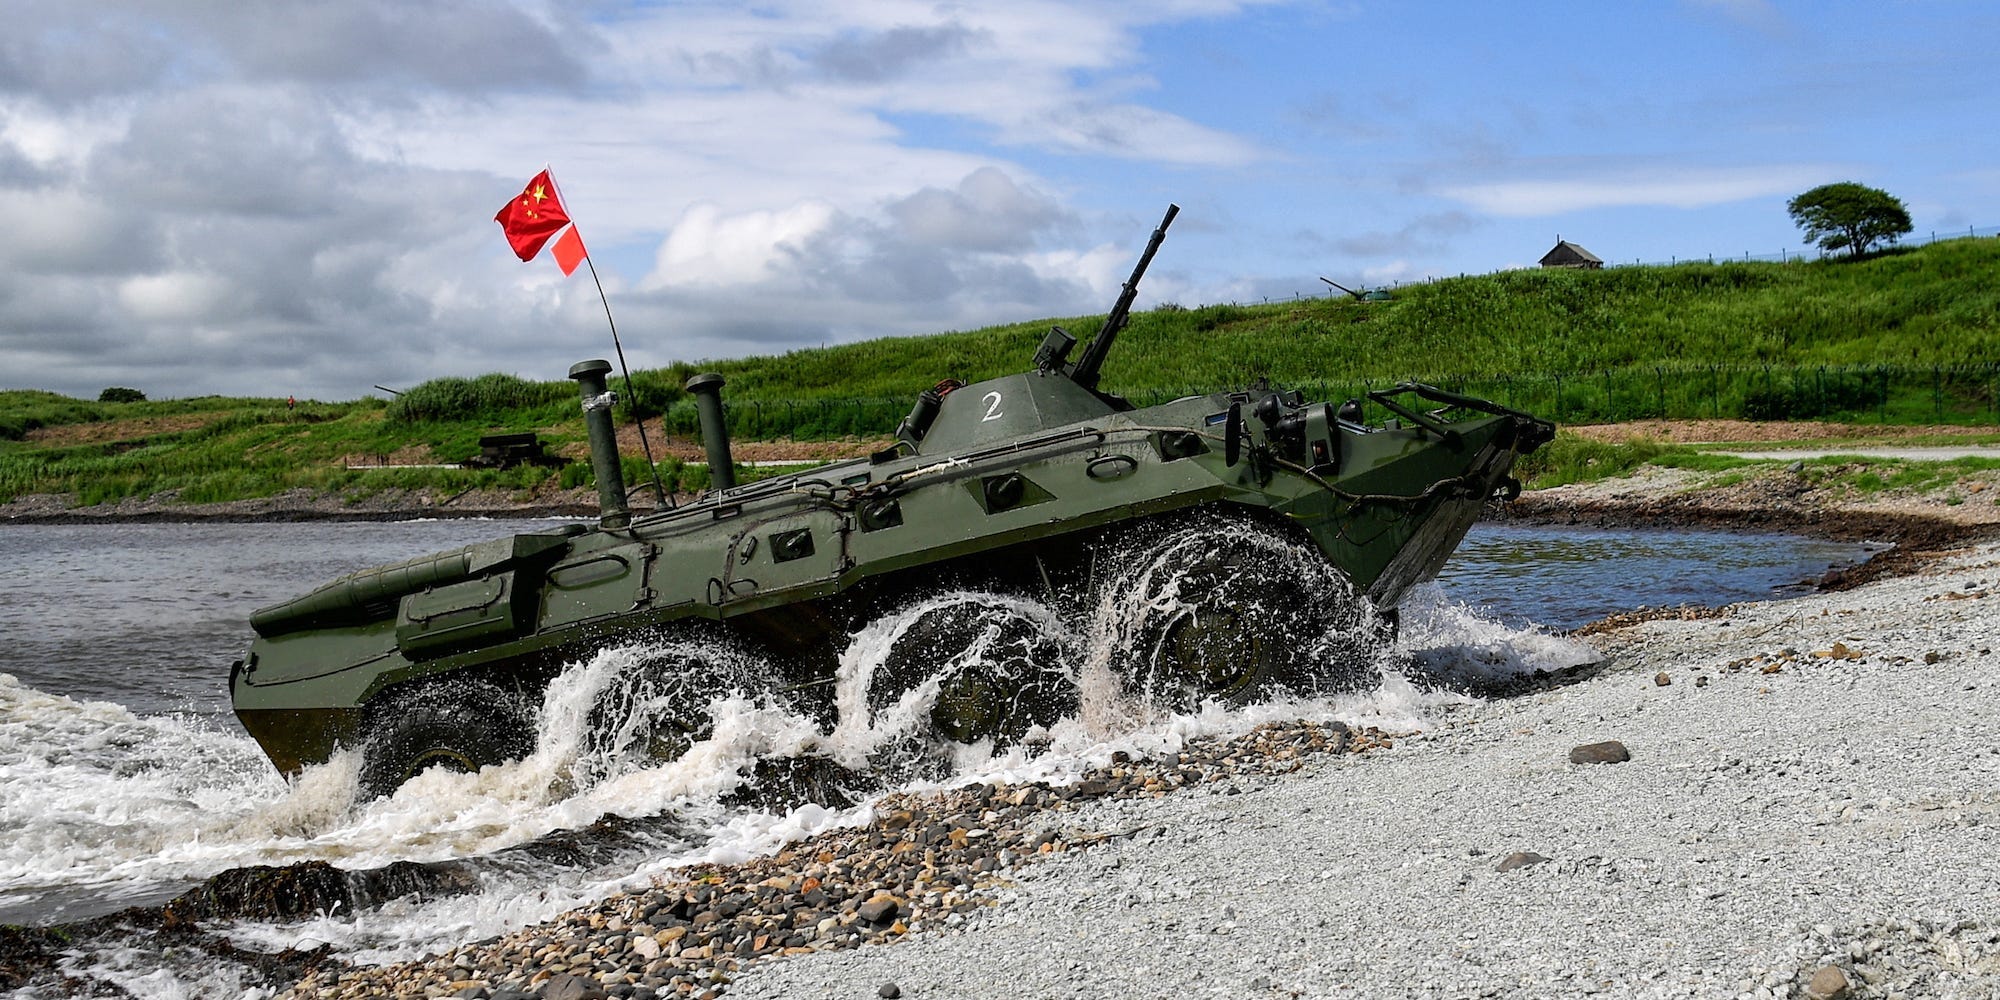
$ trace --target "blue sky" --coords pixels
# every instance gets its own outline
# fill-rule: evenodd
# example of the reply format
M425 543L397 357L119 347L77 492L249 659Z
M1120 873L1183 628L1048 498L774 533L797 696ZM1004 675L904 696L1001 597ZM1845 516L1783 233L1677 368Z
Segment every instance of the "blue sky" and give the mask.
M0 212L17 224L0 249L0 385L90 395L114 383L165 396L247 392L341 400L438 376L506 371L546 380L609 346L588 274L564 279L546 257L524 266L511 258L491 216L544 163L553 167L604 280L635 366L1102 311L1169 201L1184 208L1141 294L1140 307L1323 294L1322 275L1356 288L1531 265L1561 235L1614 262L1802 250L1785 200L1821 182L1856 180L1902 197L1922 235L2000 226L1999 7L1969 2L1786 3L1773 0L1673 0L1612 4L1172 0L1156 3L769 2L757 5L363 0L230 6L194 0L21 0L0 50Z

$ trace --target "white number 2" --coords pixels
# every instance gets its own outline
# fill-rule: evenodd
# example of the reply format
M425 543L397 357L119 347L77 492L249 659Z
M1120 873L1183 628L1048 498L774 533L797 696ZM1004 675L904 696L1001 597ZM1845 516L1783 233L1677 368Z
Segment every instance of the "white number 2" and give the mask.
M1002 395L999 391L986 393L982 398L987 404L987 410L981 422L998 419L1002 417L1001 407Z

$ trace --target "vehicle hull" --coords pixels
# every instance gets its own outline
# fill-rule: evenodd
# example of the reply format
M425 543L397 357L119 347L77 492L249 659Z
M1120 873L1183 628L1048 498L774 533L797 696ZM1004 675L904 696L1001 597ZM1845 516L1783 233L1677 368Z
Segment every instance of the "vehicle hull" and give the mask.
M232 678L232 699L241 722L281 770L290 773L363 739L390 692L457 677L476 677L531 698L563 667L615 643L710 623L780 666L784 686L808 687L828 679L851 632L909 595L946 584L1017 591L1074 590L1109 540L1201 513L1263 521L1311 545L1378 607L1392 608L1410 586L1434 576L1491 497L1508 489L1514 456L1546 438L1546 424L1499 409L1446 425L1365 427L1322 421L1304 453L1325 459L1315 465L1285 459L1270 428L1234 419L1255 393L1188 398L1146 409L1110 411L1023 437L1008 427L950 448L834 464L810 473L735 488L613 528L570 526L548 534L520 535L352 575L255 617L258 636ZM998 380L999 389L961 388L968 400L1010 395L1021 386ZM1227 448L1227 434L1241 434L1241 449Z

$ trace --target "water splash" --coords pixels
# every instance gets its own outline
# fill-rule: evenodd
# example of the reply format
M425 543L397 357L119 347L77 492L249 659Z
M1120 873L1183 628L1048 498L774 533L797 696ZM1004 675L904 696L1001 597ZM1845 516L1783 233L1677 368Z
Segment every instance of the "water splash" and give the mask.
M97 892L118 903L157 894L161 883L176 884L237 862L250 854L235 832L265 804L283 795L284 786L248 739L213 732L173 717L141 718L120 706L102 702L81 702L25 687L12 675L0 675L0 782L0 922L16 922L30 914L71 912Z
M798 753L814 733L772 679L782 676L778 666L713 634L664 633L602 651L590 660L573 666L547 688L540 714L538 748L528 764L547 777L552 790L581 793L661 770L680 781L658 782L656 806L684 797L712 798L740 784L743 768L768 753Z
M1046 725L1068 714L1077 684L1072 632L1059 614L1044 603L1023 597L980 592L954 591L923 599L878 619L859 630L840 657L834 692L835 721L827 751L845 766L862 770L886 770L907 776L948 756L951 771L991 755L997 744L1041 741ZM967 678L989 680L1006 687L1001 709L1036 717L1013 729L953 747L933 731L933 712L946 688Z
M117 706L55 698L0 678L0 862L0 906L46 921L51 899L101 897L142 884L164 892L227 867L322 859L350 868L475 856L481 892L421 902L408 898L358 913L328 913L294 925L243 923L229 932L241 945L269 950L328 941L356 962L392 962L517 929L697 861L739 862L834 826L867 821L872 795L899 788L971 781L1066 780L1122 751L1143 755L1174 752L1198 737L1236 734L1266 722L1302 719L1419 730L1474 699L1438 678L1507 678L1593 659L1589 648L1539 632L1489 622L1432 587L1414 590L1401 607L1401 642L1391 646L1380 621L1313 552L1278 537L1238 532L1220 545L1214 526L1199 523L1099 554L1100 571L1085 596L1054 600L958 590L916 600L859 628L841 655L832 692L789 692L769 682L781 666L725 641L666 631L571 664L548 686L535 717L536 747L525 759L467 774L432 769L381 800L356 802L353 753L281 781L246 737L212 732L186 719L137 717ZM1160 677L1145 670L1161 656L1167 623L1190 620L1218 587L1272 622L1284 615L1282 662L1305 665L1301 689L1259 697L1207 697L1162 705ZM964 744L938 740L929 719L949 680L971 667L1007 668L1026 658L1042 679L1070 690L1069 709L1026 732ZM772 761L827 760L854 775L841 802L743 805L742 794L766 779ZM530 848L550 835L578 836L605 816L675 818L580 862L548 862ZM927 646L927 621L972 621L950 648ZM139 963L117 974L135 984L159 975Z
M1401 671L1427 685L1470 691L1505 691L1510 683L1541 672L1556 673L1600 660L1603 655L1588 645L1550 633L1539 625L1511 625L1452 600L1437 583L1428 583L1408 591L1399 607L1401 628L1400 651L1405 657Z
M1135 716L1142 720L1192 709L1211 700L1238 707L1257 701L1368 687L1377 669L1384 629L1372 609L1315 549L1268 528L1221 516L1202 516L1158 533L1136 533L1107 548L1100 560L1109 567L1095 590L1095 610L1085 628L1088 643L1083 696L1085 720L1105 724Z

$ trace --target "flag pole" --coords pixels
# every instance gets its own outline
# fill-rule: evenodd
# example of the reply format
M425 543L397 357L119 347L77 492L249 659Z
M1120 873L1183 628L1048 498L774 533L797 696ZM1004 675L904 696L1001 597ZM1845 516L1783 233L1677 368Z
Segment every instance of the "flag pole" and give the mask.
M604 308L627 391L628 408L637 408L637 398L606 294L591 258L586 251L583 259L589 266ZM645 418L642 410L635 413L639 434L659 506L665 508L674 508L674 504L665 492L658 474L657 463L654 458L644 424ZM556 180L550 166L545 164L544 169L552 186L556 188L558 204L567 212L567 201L560 195L560 184ZM575 230L575 220L571 216L570 227Z
M639 434L658 502L663 508L671 508L675 506L665 493L651 449L644 424L645 420L643 410L637 410L637 398L606 294L590 257L586 253L584 260L588 264L605 310L622 374L626 383L629 408L634 408Z

